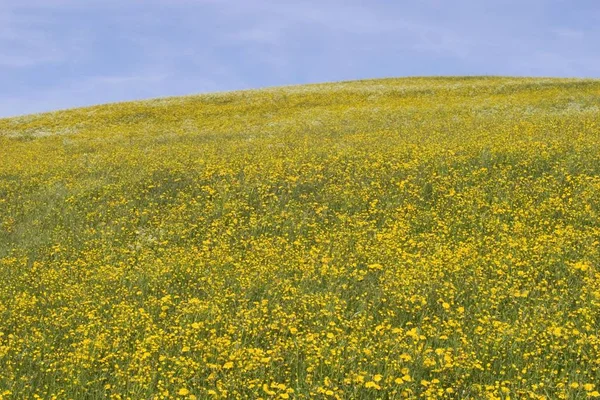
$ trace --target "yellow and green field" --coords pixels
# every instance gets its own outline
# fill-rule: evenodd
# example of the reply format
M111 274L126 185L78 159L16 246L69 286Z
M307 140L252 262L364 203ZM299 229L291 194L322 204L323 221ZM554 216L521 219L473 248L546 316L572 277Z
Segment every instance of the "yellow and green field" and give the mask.
M583 399L600 397L600 80L473 77L368 80L183 97L107 105L0 120L0 399L17 399L214 399L244 398L283 399Z

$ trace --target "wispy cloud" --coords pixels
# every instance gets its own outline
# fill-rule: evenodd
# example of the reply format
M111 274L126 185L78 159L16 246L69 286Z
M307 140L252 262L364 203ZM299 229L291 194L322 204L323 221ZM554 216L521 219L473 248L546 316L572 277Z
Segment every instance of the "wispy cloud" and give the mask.
M583 31L579 29L567 28L556 28L552 30L557 37L561 39L574 40L579 40L583 39L585 35Z
M12 11L0 9L0 66L17 68L34 65L40 63L58 62L64 58L64 54L61 50L48 36L41 27L49 21L39 18L33 18L29 20L13 13Z

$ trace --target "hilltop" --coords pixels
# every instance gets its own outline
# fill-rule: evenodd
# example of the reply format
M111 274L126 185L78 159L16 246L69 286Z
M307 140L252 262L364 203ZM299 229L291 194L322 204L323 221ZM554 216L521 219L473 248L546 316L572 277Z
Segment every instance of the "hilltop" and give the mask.
M117 103L0 120L0 300L0 398L189 398L589 398L600 397L600 184L600 80L575 79L478 77L426 77L329 83Z

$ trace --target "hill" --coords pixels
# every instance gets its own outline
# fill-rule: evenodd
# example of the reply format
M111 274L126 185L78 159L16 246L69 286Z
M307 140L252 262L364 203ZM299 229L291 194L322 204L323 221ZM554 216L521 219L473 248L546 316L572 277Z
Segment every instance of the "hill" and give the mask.
M0 120L0 398L273 398L536 398L600 398L600 80L469 77L386 79L299 86L113 104Z

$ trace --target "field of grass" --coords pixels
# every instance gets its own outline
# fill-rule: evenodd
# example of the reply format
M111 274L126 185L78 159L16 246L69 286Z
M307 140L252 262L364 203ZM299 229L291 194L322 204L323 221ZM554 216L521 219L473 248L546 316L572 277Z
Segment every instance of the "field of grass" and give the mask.
M575 399L600 398L600 80L474 77L389 79L301 86L122 103L0 120L0 399L42 398L183 399L261 398L266 399L398 399Z

